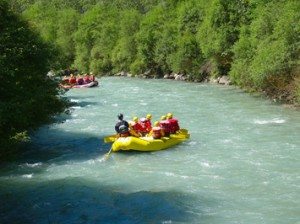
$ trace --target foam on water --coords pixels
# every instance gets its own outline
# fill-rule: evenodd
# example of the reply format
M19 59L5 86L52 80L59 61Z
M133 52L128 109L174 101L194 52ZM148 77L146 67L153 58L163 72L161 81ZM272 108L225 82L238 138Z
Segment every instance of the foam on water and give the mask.
M22 164L19 166L24 167L28 167L33 168L37 167L42 166L43 163L39 162L31 164L29 163Z
M275 119L267 120L258 120L260 119L254 120L255 125L256 124L262 124L260 125L267 124L281 124L286 122L286 120L278 118L273 118Z
M29 174L26 174L22 175L22 178L31 179L33 177L33 173Z
M82 107L80 106L72 106L71 108L75 110L82 109Z

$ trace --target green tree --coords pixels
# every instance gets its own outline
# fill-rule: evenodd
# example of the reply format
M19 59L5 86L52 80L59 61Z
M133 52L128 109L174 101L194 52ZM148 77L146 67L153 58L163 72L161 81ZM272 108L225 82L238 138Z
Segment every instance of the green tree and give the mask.
M199 28L197 36L200 44L201 50L206 58L210 59L211 58L216 62L218 67L219 75L225 75L229 72L232 60L233 53L232 52L232 47L238 39L240 30L240 27L244 24L250 23L251 19L251 6L248 1L244 0L226 1L228 0L214 0L210 1L203 2L203 6L205 10L205 14L203 18L203 22Z
M46 44L41 39L35 32L31 31L27 24L9 10L8 6L5 1L0 0L0 15L1 13L0 27L1 31L0 36L0 67L1 65L0 76L1 81L0 88L0 132L1 150L5 150L5 145L14 142L18 136L25 136L21 134L48 121L54 113L63 111L64 104L58 96L57 84L51 80L46 78L46 74L51 67L51 61L55 56L55 52L52 47Z
M155 60L155 51L158 38L162 29L164 9L160 6L157 6L146 14L141 22L139 30L136 35L137 47L137 56L133 64L131 65L131 69L135 74L144 72L150 69L156 72L158 72L160 68L158 66Z
M77 31L75 35L76 49L76 53L75 66L81 70L86 72L91 71L95 73L104 74L110 73L112 69L112 64L111 57L112 51L116 43L118 35L118 25L117 21L119 14L115 8L108 7L97 5L83 15L85 16L80 19Z
M266 4L259 4L253 14L255 15L253 21L250 25L244 27L239 39L234 48L235 59L230 74L233 79L237 84L251 88L257 89L274 92L281 94L286 94L286 92L291 91L288 87L295 77L299 76L297 71L299 67L300 35L300 24L299 26L300 17L299 13L300 7L299 1L287 1L270 2ZM294 93L288 93L289 96Z
M183 2L177 6L177 27L178 31L176 43L177 47L176 51L172 54L171 58L172 64L172 70L189 74L195 77L199 78L200 66L204 59L198 41L197 43L196 37L197 29L200 25L202 21L203 17L203 13L201 7L197 1L189 1L187 2Z
M161 32L156 44L154 56L155 61L161 69L163 73L169 73L173 71L172 65L172 61L177 49L178 27L176 22L174 13L170 12L165 20L165 22L162 26L162 32ZM177 70L177 68L174 69Z
M117 42L112 52L112 61L114 69L114 72L123 71L130 71L130 66L134 61L136 56L137 50L136 46L137 44L135 36L139 28L139 23L141 16L139 12L135 10L126 10L121 13L120 18L120 25Z
M56 38L55 43L56 45L59 49L61 53L60 58L59 56L60 63L63 68L65 68L69 66L74 62L75 56L75 33L77 30L78 22L79 18L79 14L73 9L68 8L57 12L57 22Z

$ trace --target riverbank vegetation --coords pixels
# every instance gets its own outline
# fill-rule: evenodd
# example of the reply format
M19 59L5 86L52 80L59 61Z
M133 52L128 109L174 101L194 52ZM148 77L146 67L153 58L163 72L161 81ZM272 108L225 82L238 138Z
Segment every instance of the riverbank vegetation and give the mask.
M62 66L73 66L84 72L92 71L97 74L106 75L124 71L136 75L146 73L161 76L172 72L176 73L187 74L190 80L202 81L208 77L216 78L224 75L230 77L232 83L250 91L262 92L276 99L291 103L300 103L299 64L300 23L299 18L300 2L296 0L269 0L265 1L249 0L237 0L233 1L219 0L206 1L202 0L188 0L184 1L172 0L116 0L112 1L96 0L75 1L57 0L50 1L44 0L12 0L10 5L15 11L22 15L30 22L31 26L37 29L45 40L55 44L61 50L60 61Z
M62 111L67 103L58 96L57 84L51 80L46 78L47 70L55 64L56 53L55 48L41 39L38 34L32 31L25 22L12 12L4 1L0 0L0 13L1 17L0 24L0 53L0 75L1 79L0 90L0 141L1 145L0 152L0 159L5 155L11 153L13 146L17 143L28 140L27 130L28 131L48 121L52 115Z

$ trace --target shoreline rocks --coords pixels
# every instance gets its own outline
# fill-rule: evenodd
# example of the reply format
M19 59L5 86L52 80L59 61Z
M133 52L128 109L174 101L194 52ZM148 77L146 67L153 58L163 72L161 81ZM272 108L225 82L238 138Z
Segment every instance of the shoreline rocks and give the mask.
M209 83L228 86L233 84L229 77L224 75L219 77L215 78L208 76L202 79L197 79L188 75L181 73L169 73L165 74L162 76L157 75L153 70L149 70L139 75L134 75L130 73L123 71L119 72L115 74L111 74L112 76L133 77L141 78L146 79L168 79L177 81L181 81L199 83ZM265 96L275 103L278 101L279 102L285 107L293 108L297 110L300 110L300 105L296 103L291 103L287 102L282 99L279 99L273 96L267 96L269 95L263 92L256 92Z
M138 75L134 75L130 73L123 71L117 73L112 76L129 77L135 77L147 79L167 79L179 81L186 81L199 83L203 82L204 83L211 83L223 85L232 85L232 83L229 77L224 75L225 76L216 77L218 78L207 77L202 80L193 78L189 75L188 75L181 73L168 73L163 75L162 77L157 75L150 70Z

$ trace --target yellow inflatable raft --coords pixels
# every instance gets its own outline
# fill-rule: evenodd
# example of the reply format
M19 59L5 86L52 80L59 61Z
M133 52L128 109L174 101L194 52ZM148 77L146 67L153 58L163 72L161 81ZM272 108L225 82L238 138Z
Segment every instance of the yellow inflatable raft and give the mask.
M145 151L156 151L168 148L178 144L188 139L190 135L186 129L181 129L178 133L174 134L171 134L170 137L164 137L160 139L154 139L151 137L132 137L134 136L117 138L114 136L108 136L103 140L106 142L114 142L112 145L112 151L116 152L122 150L126 151L130 150Z

